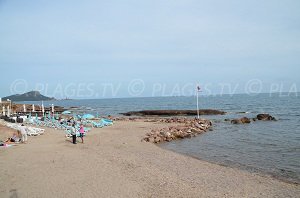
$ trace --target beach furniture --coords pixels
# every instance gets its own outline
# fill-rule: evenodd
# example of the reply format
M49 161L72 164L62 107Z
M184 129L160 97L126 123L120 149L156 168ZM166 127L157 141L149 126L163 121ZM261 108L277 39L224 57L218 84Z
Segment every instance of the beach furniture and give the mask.
M65 115L70 115L72 113L69 111L64 111L60 114Z
M97 128L101 128L106 126L110 126L113 125L113 121L108 119L101 119L100 122L96 122L92 121L92 123L93 127Z
M85 114L80 118L85 119L92 119L96 117L90 114Z
M31 127L27 127L26 130L28 136L36 136L44 134L44 131L46 130L43 129Z

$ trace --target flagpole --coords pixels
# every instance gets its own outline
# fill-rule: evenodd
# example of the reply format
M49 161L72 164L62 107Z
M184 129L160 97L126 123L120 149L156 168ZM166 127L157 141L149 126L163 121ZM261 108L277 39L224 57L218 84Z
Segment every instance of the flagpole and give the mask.
M199 98L198 100L199 94L199 86L197 86L197 91L196 89L197 95L197 118L199 119L200 118L199 113Z

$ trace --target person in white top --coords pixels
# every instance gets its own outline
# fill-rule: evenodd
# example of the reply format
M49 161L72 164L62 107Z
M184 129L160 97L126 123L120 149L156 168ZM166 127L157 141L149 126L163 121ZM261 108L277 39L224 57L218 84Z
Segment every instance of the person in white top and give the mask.
M72 142L73 144L77 144L76 139L76 127L74 122L72 125L71 133L72 137Z
M19 129L20 132L22 137L21 140L22 138L22 143L26 143L27 141L27 134L26 127L22 124L20 128Z

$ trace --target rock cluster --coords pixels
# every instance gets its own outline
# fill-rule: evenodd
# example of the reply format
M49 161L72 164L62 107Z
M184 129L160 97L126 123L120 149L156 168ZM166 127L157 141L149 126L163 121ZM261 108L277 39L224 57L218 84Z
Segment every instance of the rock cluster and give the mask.
M154 122L169 123L188 123L192 120L184 117L174 117L172 118L158 118L146 119L145 122Z
M255 118L249 119L251 118L243 117L238 119L228 120L230 119L225 119L225 121L229 121L233 124L246 124L251 123L251 119L253 121L261 120L262 121L276 121L276 118L268 114L258 114Z
M258 120L267 121L276 121L276 118L268 114L258 114L257 117Z
M158 143L168 141L168 142L173 140L186 138L190 138L207 131L207 130L211 129L212 125L211 121L202 119L193 119L193 120L185 118L171 118L169 119L160 119L159 122L170 123L185 123L177 126L171 126L171 127L154 130L153 130L145 135L147 136L142 139L142 141L144 141L154 143Z
M250 119L246 117L243 117L239 119L235 119L231 120L231 123L234 124L245 124L248 123L246 124L251 123L251 120Z

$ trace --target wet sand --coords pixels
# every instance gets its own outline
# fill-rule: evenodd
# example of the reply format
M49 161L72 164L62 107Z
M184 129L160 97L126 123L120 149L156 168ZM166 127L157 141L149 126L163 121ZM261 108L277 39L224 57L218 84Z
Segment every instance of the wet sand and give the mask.
M267 176L263 176L237 169L209 163L163 149L151 143L140 142L144 135L152 129L166 126L166 124L160 123L118 121L113 126L100 129L94 129L86 136L84 145L79 142L75 145L71 144L70 139L65 139L63 131L56 130L47 128L44 135L29 138L28 144L21 144L13 147L0 149L0 197L101 197L240 197L299 197L300 191L299 185L286 183Z

